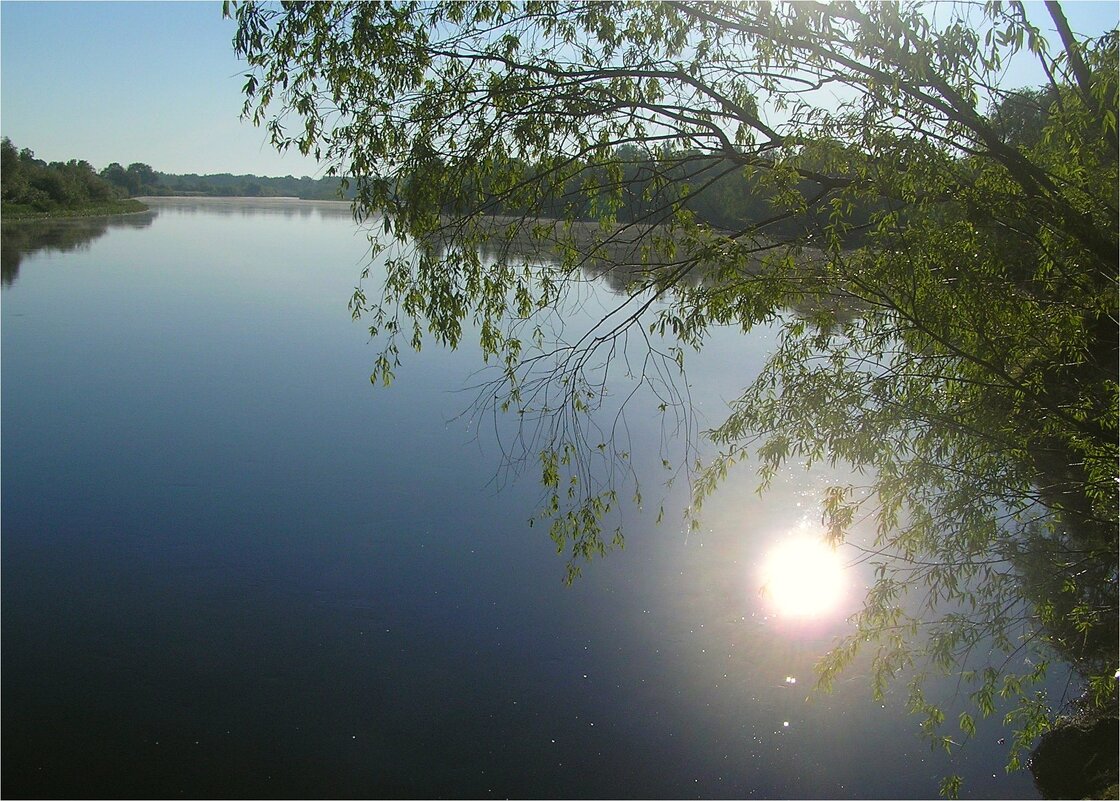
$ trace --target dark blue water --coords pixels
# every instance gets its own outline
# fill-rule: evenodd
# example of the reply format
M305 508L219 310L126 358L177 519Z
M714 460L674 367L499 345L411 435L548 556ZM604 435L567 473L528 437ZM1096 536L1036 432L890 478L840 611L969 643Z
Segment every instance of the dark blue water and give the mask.
M563 587L564 564L541 526L527 526L541 494L533 473L494 486L501 467L490 418L461 417L479 358L474 348L409 355L390 390L370 387L367 373L378 348L345 308L366 259L367 242L344 208L323 204L162 201L148 217L113 221L83 236L6 238L2 318L2 572L3 791L7 796L930 797L946 773L963 773L969 796L1036 797L1028 774L1004 775L1000 728L988 728L955 760L930 752L897 696L873 703L866 675L857 666L832 695L811 697L812 664L842 627L842 609L823 622L794 625L767 616L754 568L769 545L812 514L815 485L794 474L761 499L748 472L733 478L711 505L702 532L686 535L678 521L687 499L684 487L645 486L647 509L625 511L626 549L592 565L572 588ZM764 335L716 337L689 373L694 400L715 424L722 402L756 370L767 344ZM655 475L661 429L639 406L630 419L637 470ZM588 313L613 298L605 286L591 286L581 296ZM655 525L656 499L665 496L667 523Z

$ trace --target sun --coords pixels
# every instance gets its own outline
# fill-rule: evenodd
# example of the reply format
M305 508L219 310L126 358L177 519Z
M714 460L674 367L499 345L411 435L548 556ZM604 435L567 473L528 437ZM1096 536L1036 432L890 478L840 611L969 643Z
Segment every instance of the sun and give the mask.
M821 539L810 536L797 535L783 541L770 550L762 566L762 593L769 601L775 613L784 617L805 619L823 616L837 608L845 593L846 575L843 562L836 550Z

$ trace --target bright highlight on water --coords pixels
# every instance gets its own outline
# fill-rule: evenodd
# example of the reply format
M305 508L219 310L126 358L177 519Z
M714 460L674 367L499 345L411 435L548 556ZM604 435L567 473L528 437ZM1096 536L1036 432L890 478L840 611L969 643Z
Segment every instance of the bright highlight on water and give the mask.
M782 617L803 619L819 617L835 610L845 594L847 579L842 559L837 551L818 536L799 532L782 541L769 551L762 568L762 591L776 614Z

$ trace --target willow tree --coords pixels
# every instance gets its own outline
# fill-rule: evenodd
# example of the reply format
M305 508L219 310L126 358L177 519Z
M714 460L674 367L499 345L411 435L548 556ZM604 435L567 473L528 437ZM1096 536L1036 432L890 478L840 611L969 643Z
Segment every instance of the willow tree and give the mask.
M352 307L384 345L371 379L388 383L403 349L429 338L453 347L471 330L502 375L487 388L494 405L535 421L530 455L541 467L552 536L576 576L580 563L622 541L603 527L619 496L618 477L592 465L614 445L589 439L579 421L602 403L614 343L626 335L671 337L679 347L650 351L649 376L675 364L715 326L780 325L782 334L762 373L708 435L720 446L714 460L685 464L699 506L736 462L755 460L764 485L787 460L847 462L868 477L866 486L835 486L820 502L831 540L839 544L856 518L875 520L878 539L867 550L879 570L850 633L820 665L825 685L862 649L872 656L876 690L901 671L916 676L909 699L936 743L975 730L969 713L949 725L921 692L925 669L963 670L979 713L991 714L998 694L1016 699L1011 765L1054 714L1037 686L1054 649L1080 666L1095 705L1115 699L1117 516L1117 35L1079 41L1054 2L1034 21L1021 3L960 4L393 2L237 4L236 50L249 62L244 115L268 129L275 147L313 155L355 185L355 213L383 228L385 242L413 242L386 253L383 282L376 292L356 291ZM625 253L627 304L572 344L549 350L533 320L555 309L590 259ZM1048 84L1031 92L1000 84L1010 58L1037 62ZM542 263L481 244L553 240L554 257ZM660 408L687 413L687 397Z

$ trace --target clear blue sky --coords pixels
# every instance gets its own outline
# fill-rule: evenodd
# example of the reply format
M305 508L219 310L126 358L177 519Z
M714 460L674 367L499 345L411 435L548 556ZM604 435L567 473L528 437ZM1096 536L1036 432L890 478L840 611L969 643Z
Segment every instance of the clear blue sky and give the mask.
M265 132L239 120L245 69L233 52L234 20L223 19L221 2L20 2L0 1L0 131L20 147L28 147L46 161L85 158L98 170L112 162L143 162L164 173L225 172L270 175L320 175L316 163L293 152L281 157L267 143Z
M221 18L221 2L24 2L0 1L0 132L20 147L30 147L45 161L84 158L100 169L111 162L146 162L159 171L174 173L253 173L261 175L321 175L315 162L291 152L282 158L271 149L263 131L239 120L244 68L232 51L233 21ZM1063 6L1075 32L1096 35L1116 25L1120 6L1116 0L1065 2ZM1030 4L1037 23L1048 21L1041 4ZM1023 83L1042 82L1026 74Z

